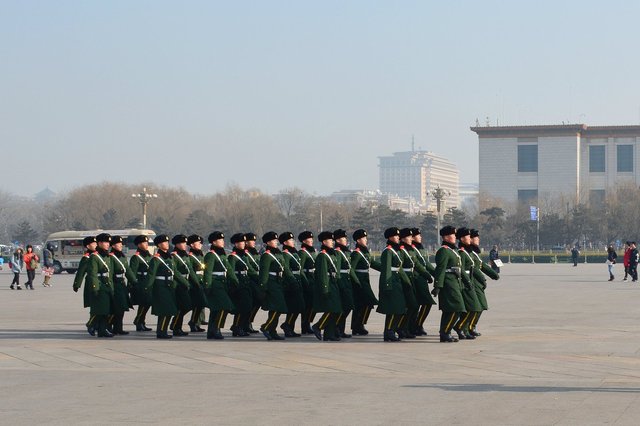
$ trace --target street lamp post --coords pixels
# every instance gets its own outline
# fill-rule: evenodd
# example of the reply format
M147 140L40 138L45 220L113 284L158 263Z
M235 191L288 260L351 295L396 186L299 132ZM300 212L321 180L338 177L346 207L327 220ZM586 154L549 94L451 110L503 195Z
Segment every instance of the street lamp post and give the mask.
M154 193L148 193L146 187L143 187L142 193L134 194L130 195L134 198L137 198L142 207L142 226L145 230L147 226L147 204L150 199L159 197Z
M438 185L432 192L431 190L431 195L436 201L437 214L436 247L438 246L439 242L438 233L441 227L441 213L445 198L451 194L450 191L444 190Z

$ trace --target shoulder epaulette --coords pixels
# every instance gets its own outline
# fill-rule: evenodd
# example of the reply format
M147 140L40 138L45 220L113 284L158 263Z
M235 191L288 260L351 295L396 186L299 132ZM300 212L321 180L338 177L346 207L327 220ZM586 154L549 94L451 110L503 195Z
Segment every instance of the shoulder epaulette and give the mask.
M355 249L356 252L359 252L360 250L357 246Z
M160 257L160 254L159 253L155 253L154 256L155 257Z
M270 250L265 250L266 255L267 254L270 254Z
M321 252L326 254L326 250L323 249Z
M391 245L387 245L386 247L387 249L391 249L393 247Z
M286 253L288 253L288 249L286 249L282 250Z
M87 259L90 255L90 253L86 253L82 256L85 257L87 257Z

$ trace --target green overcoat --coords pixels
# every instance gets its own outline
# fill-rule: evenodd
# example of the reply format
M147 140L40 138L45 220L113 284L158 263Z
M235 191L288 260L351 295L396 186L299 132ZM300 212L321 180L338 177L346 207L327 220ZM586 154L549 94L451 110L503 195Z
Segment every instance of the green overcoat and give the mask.
M315 271L315 258L317 254L313 247L307 247L303 245L301 249L298 252L302 268L302 281L305 306L307 308L313 307L314 303Z
M113 271L112 260L108 253L101 254L97 251L92 253L87 274L89 279L88 285L92 293L90 299L90 311L91 315L112 315L112 310L114 290L113 283Z
M356 274L352 271L350 259L350 251L347 249L342 249L339 247L335 249L337 262L335 266L339 269L338 282L340 290L340 294L342 307L342 311L345 312L350 311L354 309L354 305L353 286L351 274Z
M180 312L187 312L194 308L191 299L191 279L196 275L192 268L188 253L185 251L180 253L177 251L173 251L172 255L174 266L176 286L175 290L177 307Z
M377 271L381 271L381 265L379 261L372 259L368 249L363 247L357 247L351 253L351 263L353 287L354 303L355 309L366 307L372 307L378 304L378 300L373 292L370 281L370 267Z
M342 306L340 296L340 289L338 281L338 275L337 260L333 249L323 250L316 256L315 263L315 279L313 300L314 302L314 310L318 312L337 313L342 313Z
M483 262L479 254L475 252L472 252L475 267L474 270L474 283L477 297L484 310L488 310L488 302L486 298L485 291L486 287L487 287L485 275L489 276L493 280L499 280L499 274L492 268L487 263Z
M204 261L205 265L204 281L205 285L205 293L209 304L209 308L214 311L224 310L230 312L234 311L235 307L229 296L227 277L231 273L226 254L223 249L216 249L219 251L211 250L205 255Z
M416 298L419 305L434 305L436 304L435 300L430 293L429 286L429 281L433 281L433 274L435 273L435 269L427 259L429 259L416 247L411 247L408 251L412 258L415 264L413 275L413 281L416 294Z
M403 262L397 250L389 244L382 252L380 261L381 265L379 283L379 302L377 312L389 315L402 315L406 313L407 307L402 286L407 284L408 278L402 269Z
M74 289L79 289L81 286L84 279L85 285L83 291L83 304L85 308L90 306L90 299L91 295L90 286L88 285L89 277L87 273L89 268L90 260L90 252L85 252L80 260L78 268L75 275L73 285Z
M208 304L204 289L204 278L205 268L204 257L201 251L194 251L192 250L189 255L189 259L194 275L189 277L189 280L191 284L190 289L190 295L193 308L204 308L208 306Z
M436 253L435 259L436 263L434 279L434 287L439 289L438 300L439 310L446 312L466 312L461 290L462 290L461 275L462 277L461 266L461 259L456 250L444 244Z
M129 310L132 306L129 294L129 288L135 284L136 280L136 276L129 267L126 257L121 252L119 254L112 251L110 254L112 261L113 271L114 296L112 309L114 314L119 315Z
M305 305L302 280L303 281L301 260L295 248L284 247L282 253L284 268L284 294L288 313L304 313Z
M229 265L229 271L234 273L229 275L229 291L231 299L235 307L234 313L247 313L251 311L253 305L252 292L252 286L251 279L249 275L249 255L244 251L239 251L233 250L227 257Z
M465 306L465 310L468 312L477 312L483 310L482 306L477 297L474 280L474 263L473 259L468 251L462 248L458 251L462 262L463 277L467 277L466 282L463 278L462 293Z
M134 305L147 306L151 306L152 302L152 284L148 280L148 275L150 267L150 263L153 256L148 251L144 252L137 251L129 260L129 267L136 277L136 281L131 291L132 302Z
M403 292L407 309L417 309L419 305L417 300L415 286L414 276L416 264L413 258L409 253L408 249L404 246L402 246L398 252L402 260L402 269L408 278L408 280L402 282Z
M264 299L262 302L262 309L269 311L274 311L280 313L287 313L287 307L284 292L284 282L283 278L284 272L284 262L281 251L276 248L270 248L263 253L260 258L259 269L259 282L261 291L264 295Z
M174 316L179 312L176 304L175 291L176 284L174 266L172 258L170 254L157 252L150 261L150 268L148 276L148 284L152 286L151 292L152 296L152 314L159 316Z

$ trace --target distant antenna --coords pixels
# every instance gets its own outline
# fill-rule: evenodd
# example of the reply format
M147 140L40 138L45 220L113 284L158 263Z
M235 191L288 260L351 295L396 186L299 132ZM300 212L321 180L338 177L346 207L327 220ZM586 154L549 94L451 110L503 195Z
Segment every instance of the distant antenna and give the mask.
M414 135L412 135L412 138L411 149L413 153L415 150L415 140Z
M477 117L475 121L475 126L478 127L480 127L479 119Z
M490 127L490 119L487 115L485 123L486 127Z

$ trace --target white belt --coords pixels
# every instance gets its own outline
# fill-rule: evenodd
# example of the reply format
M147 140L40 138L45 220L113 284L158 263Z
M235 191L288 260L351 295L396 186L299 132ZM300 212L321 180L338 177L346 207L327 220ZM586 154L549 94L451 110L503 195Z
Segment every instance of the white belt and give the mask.
M391 271L393 272L397 272L401 269L398 267L391 267Z
M292 271L292 274L296 275L300 275L300 271L299 270L297 271Z
M196 273L195 271L196 275L204 275L204 271L196 271Z
M173 276L156 276L156 279L162 280L171 281L173 280Z
M312 269L305 269L304 271L308 273L312 273L315 272L315 268L310 268Z
M282 272L269 272L269 275L276 276L282 276Z
M402 267L403 271L408 272L413 272L413 268L403 268Z
M125 276L125 274L115 274L114 277L119 278L124 278Z
M244 271L235 271L236 274L243 275L247 275L247 271L246 270Z
M369 270L367 269L356 269L355 272L360 273L369 273Z
M349 273L349 270L340 270L341 273Z
M98 276L101 277L108 277L109 275L109 273L98 273Z
M226 272L219 272L215 271L211 273L213 274L211 275L218 276L226 276Z
M149 273L147 272L139 271L138 270L137 275L146 275Z
M471 270L465 270L464 272L468 274L472 273L471 272Z

